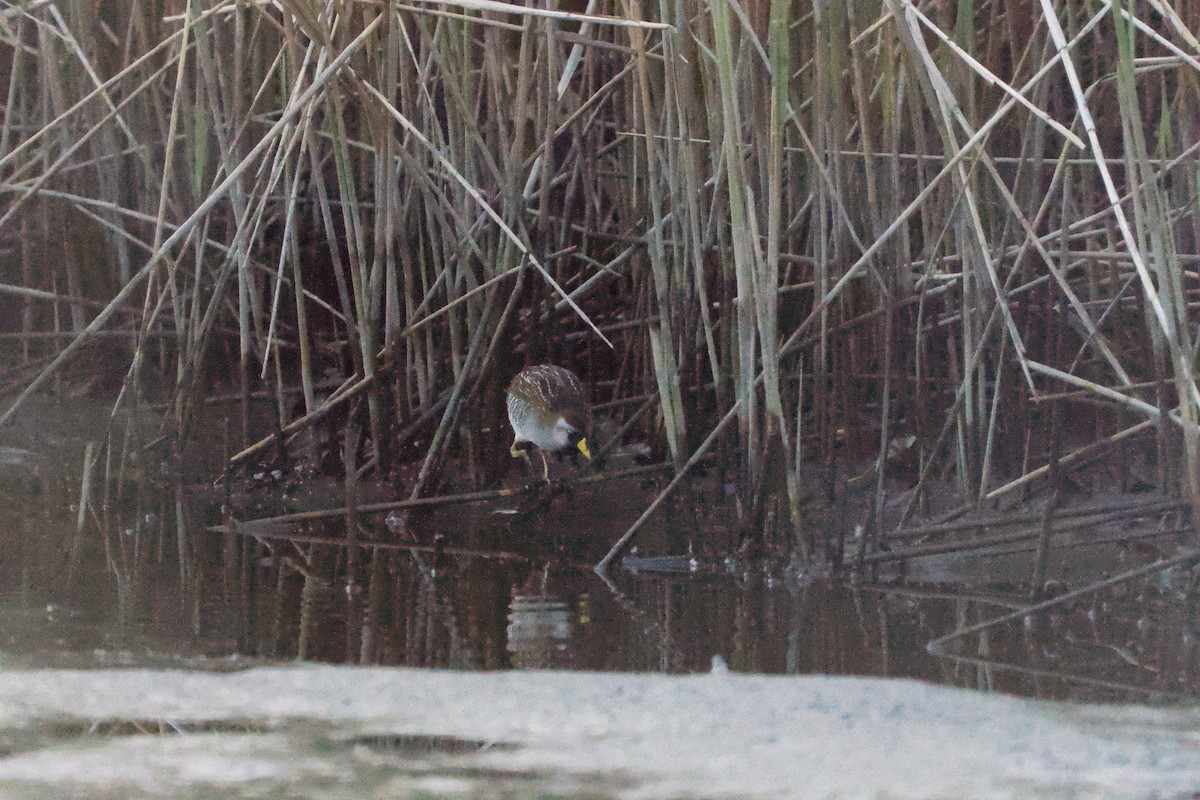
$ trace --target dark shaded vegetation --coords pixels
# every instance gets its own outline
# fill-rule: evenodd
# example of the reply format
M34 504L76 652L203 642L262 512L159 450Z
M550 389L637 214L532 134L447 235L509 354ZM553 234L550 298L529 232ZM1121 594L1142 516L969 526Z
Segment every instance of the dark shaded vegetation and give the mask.
M240 398L240 419L223 434L230 468L294 465L302 442L318 436L316 470L391 479L409 499L496 485L509 467L502 389L521 366L548 361L572 367L586 379L597 413L678 473L718 452L748 533L779 527L803 561L842 556L805 523L805 463L847 462L870 492L865 530L903 525L932 493L952 491L957 509L1071 491L1079 466L1119 457L1115 487L1200 502L1200 392L1195 385L1200 110L1196 3L1093 4L1016 0L986 4L684 1L655 7L604 0L583 8L418 2L411 5L212 2L207 4L0 5L0 166L5 200L0 217L0 331L6 350L4 423L42 392L77 387L124 407L151 407L162 416L157 433L110 436L107 469L151 445L180 460L197 440L214 441L197 412L214 395Z

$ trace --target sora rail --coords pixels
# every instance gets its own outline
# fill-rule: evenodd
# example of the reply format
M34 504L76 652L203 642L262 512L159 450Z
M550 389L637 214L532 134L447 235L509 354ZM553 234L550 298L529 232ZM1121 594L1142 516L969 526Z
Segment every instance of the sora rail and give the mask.
M548 481L548 466L544 453L567 451L575 448L590 460L591 456L586 437L589 415L588 404L581 381L572 371L554 365L544 364L526 368L516 375L507 388L507 410L515 435L510 454L515 458L528 456L523 445L535 445L541 450L545 477Z

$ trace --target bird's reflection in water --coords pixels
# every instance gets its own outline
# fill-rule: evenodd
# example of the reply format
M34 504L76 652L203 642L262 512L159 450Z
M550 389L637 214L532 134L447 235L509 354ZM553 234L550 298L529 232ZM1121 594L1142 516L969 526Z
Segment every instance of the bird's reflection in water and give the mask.
M548 668L564 668L572 665L570 642L573 629L568 603L547 591L548 568L544 568L530 576L524 587L512 597L508 619L506 648L510 654L513 667L541 669Z

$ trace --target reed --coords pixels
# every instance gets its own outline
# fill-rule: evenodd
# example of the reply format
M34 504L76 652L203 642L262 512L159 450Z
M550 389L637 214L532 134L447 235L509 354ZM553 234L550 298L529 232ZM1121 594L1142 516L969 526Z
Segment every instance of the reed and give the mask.
M552 360L577 367L615 414L654 401L633 426L680 475L710 449L738 460L737 491L751 527L770 496L787 502L786 524L803 559L820 558L819 537L804 527L801 459L859 458L875 465L871 526L880 527L897 501L910 510L935 482L954 483L967 504L1050 483L1055 454L1085 452L1150 432L1164 488L1200 511L1200 394L1195 381L1199 81L1195 13L1153 2L954 4L699 0L530 3L436 0L383 4L214 3L118 4L102 19L90 6L0 3L2 240L19 244L0 275L7 352L24 370L0 417L2 425L102 337L129 365L119 404L169 399L162 426L181 451L196 442L196 410L208 394L235 389L241 398L238 461L338 408L362 404L363 474L418 463L407 496L437 496L460 465L502 462L502 385L525 362ZM899 440L913 442L915 487L906 499L889 496L888 455ZM325 399L318 387L332 380L343 394ZM1056 427L1046 401L1070 411Z

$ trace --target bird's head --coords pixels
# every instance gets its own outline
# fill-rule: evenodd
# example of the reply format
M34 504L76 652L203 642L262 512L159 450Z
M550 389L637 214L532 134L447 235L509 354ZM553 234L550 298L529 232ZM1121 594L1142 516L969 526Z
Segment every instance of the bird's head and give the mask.
M585 434L561 417L557 421L555 427L555 438L562 449L575 448L588 459L592 458Z

